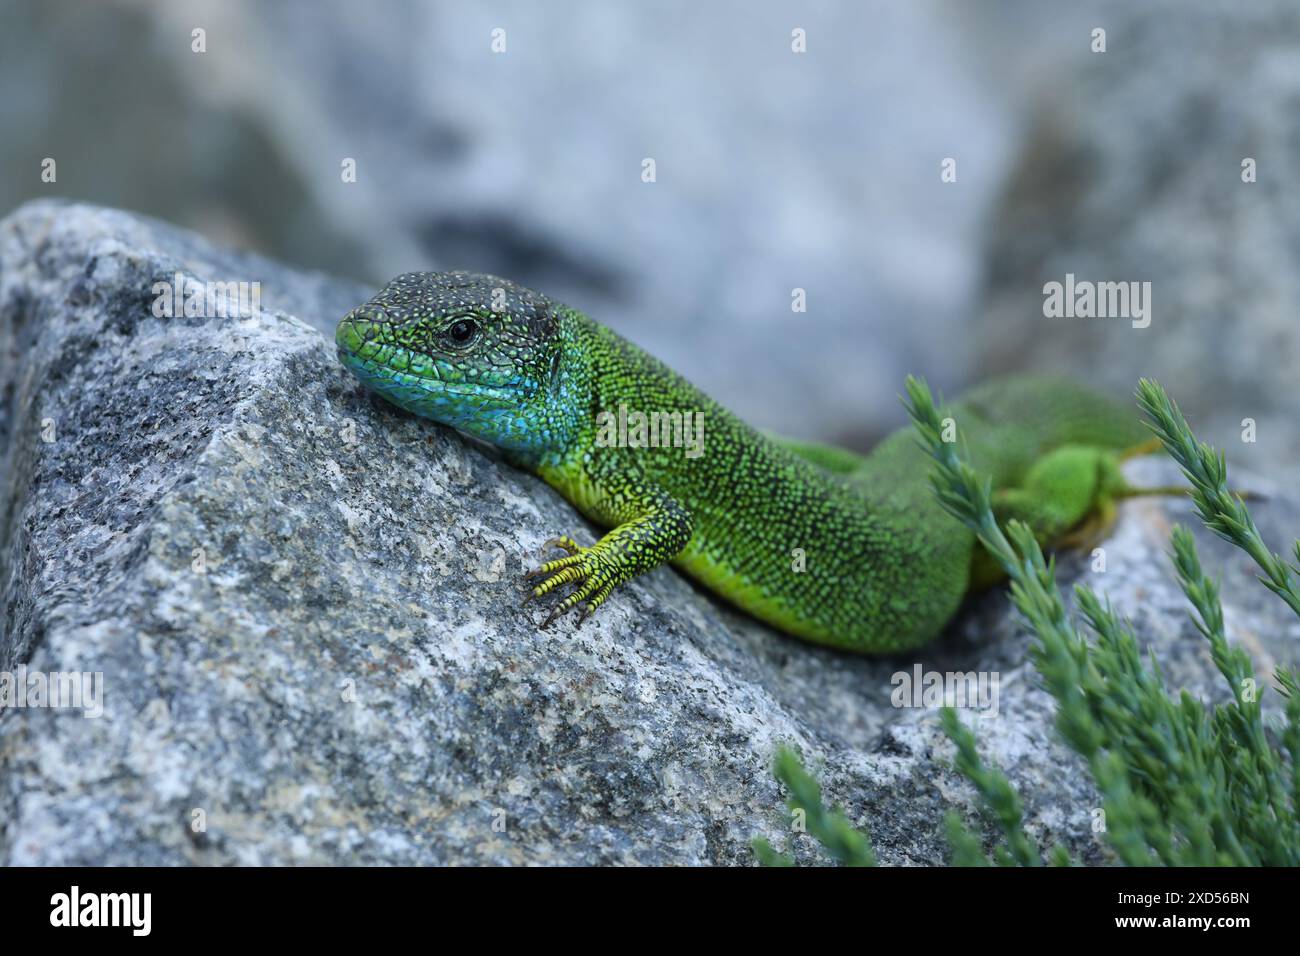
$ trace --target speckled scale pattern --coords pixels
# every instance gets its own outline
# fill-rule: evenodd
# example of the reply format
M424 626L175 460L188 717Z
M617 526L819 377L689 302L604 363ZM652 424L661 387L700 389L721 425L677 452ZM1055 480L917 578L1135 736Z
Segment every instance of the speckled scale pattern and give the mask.
M854 651L884 652L916 646L938 634L967 592L975 538L939 508L928 487L926 459L908 429L887 438L851 472L835 475L752 428L656 359L581 313L498 277L461 273L417 273L400 276L341 322L336 338L341 359L363 382L400 406L499 445L515 463L538 473L592 520L612 530L597 543L540 566L536 596L570 588L553 613L581 605L590 613L621 583L668 561L754 615L797 637ZM950 408L979 466L1001 486L1012 486L1039 457L1057 446L1082 442L1119 450L1143 439L1133 415L1114 402L1067 383L1018 377L989 384ZM602 447L597 441L597 414L628 411L701 413L704 421L703 455L691 459L681 447ZM449 330L460 320L473 321L479 332L468 347L448 341Z

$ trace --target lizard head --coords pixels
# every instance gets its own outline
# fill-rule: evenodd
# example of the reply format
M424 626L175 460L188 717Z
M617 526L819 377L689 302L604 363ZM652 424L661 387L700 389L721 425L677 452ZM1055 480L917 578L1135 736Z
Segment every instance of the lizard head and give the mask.
M550 439L551 392L558 387L563 352L556 309L548 299L502 278L464 272L400 274L368 302L346 314L335 330L339 360L364 384L400 408L457 428L497 445L519 451L537 450Z

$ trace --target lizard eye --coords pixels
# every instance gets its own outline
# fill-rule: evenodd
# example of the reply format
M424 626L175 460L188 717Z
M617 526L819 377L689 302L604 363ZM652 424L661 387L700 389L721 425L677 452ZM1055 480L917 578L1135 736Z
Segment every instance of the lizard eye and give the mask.
M455 322L444 331L443 337L456 346L463 347L470 344L479 336L479 325L471 319L463 318Z

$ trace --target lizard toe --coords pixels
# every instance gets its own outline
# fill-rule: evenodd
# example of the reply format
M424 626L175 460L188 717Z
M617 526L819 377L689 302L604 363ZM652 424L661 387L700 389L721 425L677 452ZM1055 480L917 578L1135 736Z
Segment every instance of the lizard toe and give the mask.
M566 535L563 535L551 538L544 542L539 552L543 553L553 548L558 548L565 551L570 555L578 555L585 549L574 541L574 539Z
M545 563L525 573L524 577L526 580L550 575L561 570L580 565L583 559L581 555L570 555L570 556Z

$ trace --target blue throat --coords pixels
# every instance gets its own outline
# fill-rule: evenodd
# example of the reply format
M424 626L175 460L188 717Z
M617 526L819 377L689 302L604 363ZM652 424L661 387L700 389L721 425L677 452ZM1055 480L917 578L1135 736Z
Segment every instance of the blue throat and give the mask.
M526 396L536 393L537 385L521 380L506 386L489 386L472 383L447 383L437 379L410 374L359 356L340 347L338 351L340 361L367 387L398 407L417 415L455 428L512 453L524 463L534 466L552 460L558 460L568 443L569 428L548 403L541 402L544 413L540 415L526 404Z

